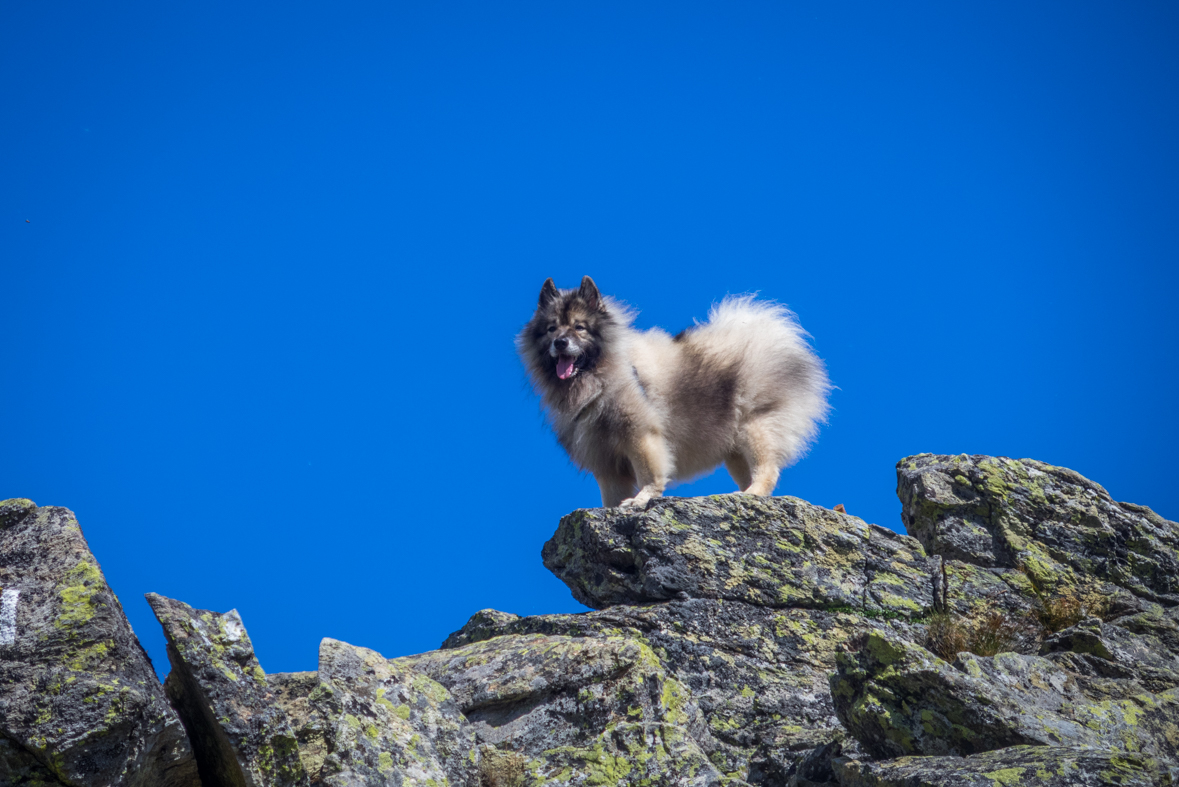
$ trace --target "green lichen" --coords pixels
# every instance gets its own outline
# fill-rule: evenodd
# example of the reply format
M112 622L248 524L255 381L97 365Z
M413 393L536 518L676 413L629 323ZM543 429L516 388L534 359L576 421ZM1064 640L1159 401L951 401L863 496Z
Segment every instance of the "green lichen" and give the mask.
M1012 767L984 773L983 776L992 779L993 787L1015 787L1021 783L1023 775L1026 769L1019 767Z
M102 641L76 651L71 655L67 665L70 670L81 672L93 670L110 651L113 645L112 641Z
M100 570L96 566L86 561L81 561L66 573L58 587L57 591L61 604L61 611L54 623L57 628L62 629L84 625L94 616L96 604L93 597L105 586Z

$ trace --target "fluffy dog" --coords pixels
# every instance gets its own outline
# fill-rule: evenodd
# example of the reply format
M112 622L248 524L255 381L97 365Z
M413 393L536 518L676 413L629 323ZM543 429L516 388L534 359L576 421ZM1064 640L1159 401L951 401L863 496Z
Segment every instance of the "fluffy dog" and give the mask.
M588 275L577 290L558 290L551 279L544 281L535 315L517 336L517 347L548 413L559 441L576 464L595 475L605 507L641 508L663 493L670 481L691 478L724 463L742 493L771 495L781 470L802 455L826 415L829 384L823 363L814 355L792 313L778 304L753 300L753 296L729 297L713 307L708 320L673 337L658 328L640 332L632 327L633 312L601 293Z

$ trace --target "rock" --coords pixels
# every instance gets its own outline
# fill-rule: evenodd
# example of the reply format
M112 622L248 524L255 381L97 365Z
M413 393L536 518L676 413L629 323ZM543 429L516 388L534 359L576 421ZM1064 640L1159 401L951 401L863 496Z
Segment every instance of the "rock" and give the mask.
M668 674L654 652L639 640L615 636L583 637L532 634L500 636L451 649L402 658L393 662L426 672L450 690L484 746L484 781L543 783L547 785L720 785L724 780L697 743L704 731L703 719L687 688Z
M1146 690L1152 692L1162 692L1179 686L1179 658L1170 651L1160 638L1147 633L1134 632L1113 623L1104 622L1094 616L1050 636L1040 651L1059 665L1079 674L1096 678L1109 678L1132 682L1136 688L1128 688L1122 693L1131 694Z
M1175 755L1174 737L1179 719L1179 691L1101 699L1093 696L1073 675L1046 658L1009 653L987 658L963 652L953 666L916 646L880 632L870 632L849 642L850 651L839 655L831 686L838 717L869 753L882 757L917 755L969 755L1017 745L1078 746L1133 753L1170 761Z
M151 665L93 555L72 512L60 507L37 507L26 499L0 501L0 748L0 784L65 785L72 787L199 787L193 754L180 721L168 702Z
M274 695L276 704L287 714L295 731L300 760L313 785L328 753L328 742L330 734L329 720L312 707L309 697L319 685L319 673L314 671L290 673L272 673L267 675L267 683Z
M325 638L320 648L318 673L300 673L270 677L281 704L294 721L304 765L314 785L345 787L351 785L375 785L477 787L479 779L475 734L445 688L424 674L384 658L377 652Z
M168 695L179 712L190 737L202 781L208 786L279 787L310 785L300 759L296 737L288 716L279 704L253 651L252 645L236 609L223 614L193 608L184 603L149 592L147 599L165 632L172 671L165 684Z
M195 756L182 756L158 779L108 783L196 787L195 766L206 786L407 787L600 787L958 785L1170 784L1179 771L1179 527L1138 506L1113 502L1100 487L1067 470L1028 460L920 455L898 464L898 487L909 537L793 498L712 497L656 500L646 511L580 510L562 519L542 558L592 613L524 617L483 609L434 652L390 660L373 651L325 639L316 672L265 675L236 611L219 615L156 596L148 598L165 628L173 670L165 688L189 731ZM0 784L95 785L108 781L70 781L44 742L18 726L42 723L18 704L41 702L71 724L73 710L19 675L0 700ZM92 605L86 625L117 607L91 559L61 563L64 579L47 578L43 617L82 623L78 603ZM7 590L8 538L39 515L26 500L0 503L0 589ZM81 654L107 670L108 652L91 649L97 634L82 640L53 639L68 667ZM132 733L128 751L161 751ZM6 636L6 595L0 593L0 641Z
M836 653L849 636L880 625L918 637L920 631L901 620L873 622L849 613L799 609L769 609L732 601L693 599L640 606L619 606L584 614L519 617L488 609L475 614L469 623L446 640L445 649L508 635L542 634L569 637L623 638L648 646L668 673L689 690L704 716L706 729L695 735L702 749L726 777L762 782L774 773L784 774L815 748L845 736L835 714L828 685L828 674L834 669Z
M402 785L449 784L456 787L477 784L475 734L446 689L422 673L385 659L376 652L325 639L320 650L320 687L334 690L313 699L320 714L334 721L334 738L329 740L329 752L320 778L324 785L380 784L396 770ZM356 725L354 719L362 722L363 730Z
M931 581L919 542L851 516L824 509L791 497L767 498L739 495L719 495L705 498L661 498L644 511L634 512L617 509L581 509L561 519L557 532L541 551L546 566L569 586L577 600L593 608L691 598L720 599L773 608L836 609L906 617L919 616L932 607Z
M1028 459L1021 460L984 456L944 456L924 454L902 459L897 466L898 488L906 528L930 553L984 567L1021 569L1040 590L1104 580L1144 599L1170 607L1179 604L1179 524L1163 519L1145 506L1114 502L1102 487L1071 470Z
M836 761L835 770L841 787L1003 787L1021 785L1036 787L1158 787L1174 784L1168 770L1148 760L1132 755L1065 746L1016 746L995 751L963 757L904 757L884 762Z

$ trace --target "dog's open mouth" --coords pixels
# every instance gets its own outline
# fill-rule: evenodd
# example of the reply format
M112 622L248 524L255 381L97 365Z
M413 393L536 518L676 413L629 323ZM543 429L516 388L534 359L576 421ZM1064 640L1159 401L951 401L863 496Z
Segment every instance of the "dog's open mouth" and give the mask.
M576 357L568 355L559 355L556 364L556 371L558 378L563 380L568 379L575 375L577 371L576 365Z

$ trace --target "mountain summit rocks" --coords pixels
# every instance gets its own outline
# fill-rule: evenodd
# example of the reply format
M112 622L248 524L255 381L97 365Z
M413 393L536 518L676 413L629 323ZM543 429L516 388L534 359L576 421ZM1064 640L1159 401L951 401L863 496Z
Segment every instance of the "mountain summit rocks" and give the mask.
M396 787L674 786L857 787L1169 785L1179 776L1179 526L1138 505L1114 502L1101 487L1071 471L1031 460L925 454L897 463L905 535L796 499L732 495L655 501L646 510L586 509L564 516L541 557L592 612L523 617L493 610L478 611L436 651L391 659L367 649L325 638L315 672L265 674L237 612L214 613L149 593L148 600L167 633L172 673L161 688L69 513L18 500L0 502L0 770L0 785L212 787Z
M68 785L72 787L195 787L198 783L191 747L176 711L170 705L150 663L87 544L73 513L62 507L38 507L27 499L0 501L0 785Z

